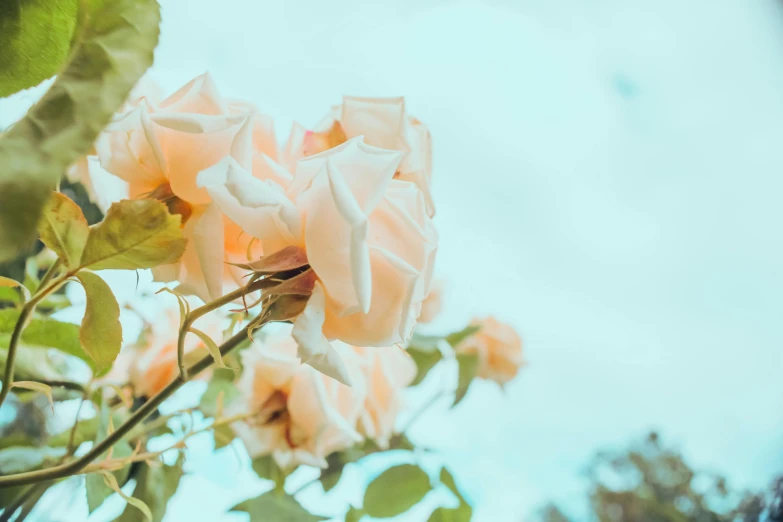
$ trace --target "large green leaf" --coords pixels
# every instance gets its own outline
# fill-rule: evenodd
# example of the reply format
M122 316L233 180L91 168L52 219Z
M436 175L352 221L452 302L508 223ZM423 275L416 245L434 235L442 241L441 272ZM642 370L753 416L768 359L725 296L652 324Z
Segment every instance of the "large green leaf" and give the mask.
M160 15L157 0L88 0L81 2L80 21L74 33L69 58L50 89L25 117L0 136L0 261L13 258L34 239L41 211L57 181L70 165L89 151L99 133L126 99L134 85L152 63L154 50L158 40Z
M327 520L327 518L312 514L302 507L294 497L283 492L275 491L270 491L256 498L247 500L233 507L230 511L241 511L250 514L250 522L315 522Z
M153 466L147 463L143 463L136 477L136 485L133 493L133 497L145 503L151 511L153 522L161 522L165 515L168 502L175 493L184 474L182 466L184 459L180 457L173 466L162 464ZM128 505L116 522L140 522L145 520L144 514L135 507Z
M77 0L4 0L0 5L0 84L0 98L21 90L29 88L54 75L67 58L77 17Z
M153 200L125 200L112 204L103 221L91 228L81 259L81 266L93 269L145 269L175 262L180 258L185 249L186 241L182 236L179 215L171 215L164 204Z
M79 272L77 277L84 287L87 300L85 313L80 330L80 338L83 348L94 361L96 367L99 372L110 367L119 353L122 342L122 328L119 320L120 314L119 306L109 286L96 274L89 272Z
M56 253L70 270L78 267L90 230L86 219L80 207L65 195L55 192L44 207L38 229L41 240L44 244Z
M431 489L431 484L428 476L420 467L410 464L404 464L390 468L385 471L369 484L365 492L363 509L372 517L381 518L388 518L404 513L424 498Z

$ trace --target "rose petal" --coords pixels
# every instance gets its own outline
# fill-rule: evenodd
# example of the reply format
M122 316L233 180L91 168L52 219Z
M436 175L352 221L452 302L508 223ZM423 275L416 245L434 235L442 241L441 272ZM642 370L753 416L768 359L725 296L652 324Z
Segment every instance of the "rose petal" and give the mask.
M233 158L227 157L215 165L201 172L198 177L198 184L205 189L224 214L241 227L247 233L261 240L264 251L274 252L292 244L300 244L301 224L298 212L291 201L286 198L281 187L272 181L261 181L240 167Z
M351 380L346 367L336 350L323 335L322 330L325 314L325 296L320 282L316 282L311 296L303 312L295 319L292 334L298 346L298 354L302 362L331 377L342 383L350 386Z

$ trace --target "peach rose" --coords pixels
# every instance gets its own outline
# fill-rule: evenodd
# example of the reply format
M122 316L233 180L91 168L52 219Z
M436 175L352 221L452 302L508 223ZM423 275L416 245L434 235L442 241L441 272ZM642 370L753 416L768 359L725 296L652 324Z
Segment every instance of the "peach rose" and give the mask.
M231 415L246 413L255 414L249 420L233 423L232 428L243 441L251 458L270 454L281 468L289 470L301 464L327 468L326 457L332 453L346 448L362 440L355 426L364 402L364 390L360 371L347 346L336 346L353 376L354 387L348 387L302 364L296 355L297 347L290 333L274 335L263 341L257 341L241 354L244 370L237 384L241 398L230 405Z
M430 134L426 126L416 119L406 114L404 97L382 98L343 96L343 104L333 107L331 112L312 130L307 130L295 123L283 151L282 162L292 169L296 162L304 157L324 151L341 144L347 140L359 136L364 136L365 143L381 148L403 152L403 158L395 175L397 179L412 182L418 186L424 195L428 215L434 216L434 206L431 193L432 159L432 147Z
M355 346L381 347L407 343L411 336L424 298L429 292L438 235L427 213L422 193L413 183L392 179L403 157L401 153L369 146L358 137L341 145L298 161L294 178L289 182L258 179L231 157L200 174L199 181L224 213L250 235L260 239L265 252L274 252L291 245L302 247L318 279L304 311L295 321L293 335L299 346L299 354L303 361L346 383L346 377L328 341L336 339ZM266 168L283 170L280 166L266 158Z
M256 257L262 253L246 234L240 234L239 229L219 212L206 190L196 185L197 173L232 153L244 166L260 175L267 173L263 168L253 168L254 164L263 163L266 156L276 158L276 144L271 119L263 116L250 104L222 98L210 76L204 73L158 104L146 100L108 126L99 139L96 146L101 167L127 182L129 197L143 197L157 199L167 204L171 212L182 215L184 236L189 239L186 252L177 264L157 268L153 272L158 281L181 281L180 292L198 295L204 302L221 296L227 288L235 288L237 275L225 262L246 262L249 254Z
M143 339L144 344L136 348L132 355L128 373L128 382L132 385L135 396L151 397L168 385L178 374L177 348L179 325L179 312L170 309L165 312L165 318L152 324L151 330ZM205 316L194 323L194 327L202 331L220 344L224 319L219 315L214 313ZM202 341L195 334L189 333L185 341L185 349L186 359L195 361L209 354ZM199 378L206 378L203 373Z
M408 353L398 346L381 348L353 348L360 357L360 365L366 376L367 388L367 395L364 408L359 418L359 429L363 434L372 439L383 449L387 448L394 431L396 420L404 404L403 396L405 388L414 380L417 372L416 364Z
M520 368L524 363L522 352L522 342L520 337L512 327L498 321L492 317L484 319L476 319L470 324L479 326L480 330L457 345L454 350L458 353L476 354L478 358L477 377L492 380L500 384L504 384L514 378Z
M442 303L444 288L444 284L441 280L436 280L433 285L429 293L422 303L421 310L418 320L419 323L430 323L440 314L442 307Z

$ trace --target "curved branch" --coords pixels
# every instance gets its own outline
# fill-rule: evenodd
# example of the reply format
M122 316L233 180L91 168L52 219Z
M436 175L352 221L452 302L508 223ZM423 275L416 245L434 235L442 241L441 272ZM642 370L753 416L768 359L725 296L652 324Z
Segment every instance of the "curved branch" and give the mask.
M121 425L84 455L70 462L50 468L0 477L0 488L31 484L65 477L79 472L125 436L137 425L156 410L161 403L187 382L180 374L161 391L146 402L137 410ZM221 355L227 355L248 337L248 325L220 346ZM214 361L211 355L207 355L187 369L189 374L197 375L212 365Z
M52 278L61 265L61 260L58 259L49 269L41 280L38 292L27 302L23 306L19 317L14 328L9 344L5 369L0 390L0 407L3 404L13 384L16 354L18 345L23 331L27 324L38 303L64 283L67 278L68 274L59 278L53 283L48 286L45 286Z

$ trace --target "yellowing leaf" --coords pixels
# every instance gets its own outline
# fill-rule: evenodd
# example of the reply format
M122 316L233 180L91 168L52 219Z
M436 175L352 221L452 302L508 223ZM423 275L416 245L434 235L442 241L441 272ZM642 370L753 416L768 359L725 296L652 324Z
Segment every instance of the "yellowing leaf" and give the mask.
M123 200L111 206L102 222L91 228L81 260L81 266L93 269L144 269L177 262L185 249L186 241L182 236L179 215L171 215L164 204L153 200Z
M71 38L76 24L78 0L18 0L0 2L0 47L3 51L0 55L0 97L4 97L18 91L32 87L55 74L68 56Z
M87 298L86 310L80 329L80 338L83 348L94 361L98 371L109 368L119 353L122 342L122 328L119 320L120 308L109 286L96 274L89 272L80 272L77 277L84 287Z
M19 288L24 295L25 299L30 299L30 292L23 284L19 282L4 276L0 276L0 287L5 288ZM12 299L15 303L19 299L18 295Z
M160 14L156 0L93 0L80 2L79 23L70 42L70 55L48 92L30 110L27 115L0 136L0 261L14 258L22 249L33 241L42 209L63 172L90 150L99 133L126 99L134 85L152 63L154 49L158 41ZM5 19L11 9L34 5L42 9L44 18L52 13L52 1L32 0L10 2L3 0L0 15ZM16 30L7 31L4 25L0 30L0 56L6 56L8 49L4 37L15 38ZM65 30L65 21L51 20L57 26ZM16 67L11 67L12 74L20 74ZM43 28L36 28L39 34L47 31Z
M28 389L30 390L39 392L45 395L48 399L50 403L53 413L54 411L54 403L52 395L52 391L50 386L42 383L31 381L16 381L11 384L12 387Z
M38 229L41 240L44 244L56 253L69 269L77 268L90 231L87 221L78 205L66 196L55 191L44 207Z
M390 468L385 471L369 484L365 492L363 508L369 516L380 518L388 518L404 513L421 500L432 489L428 475L420 467L410 464L404 464Z

